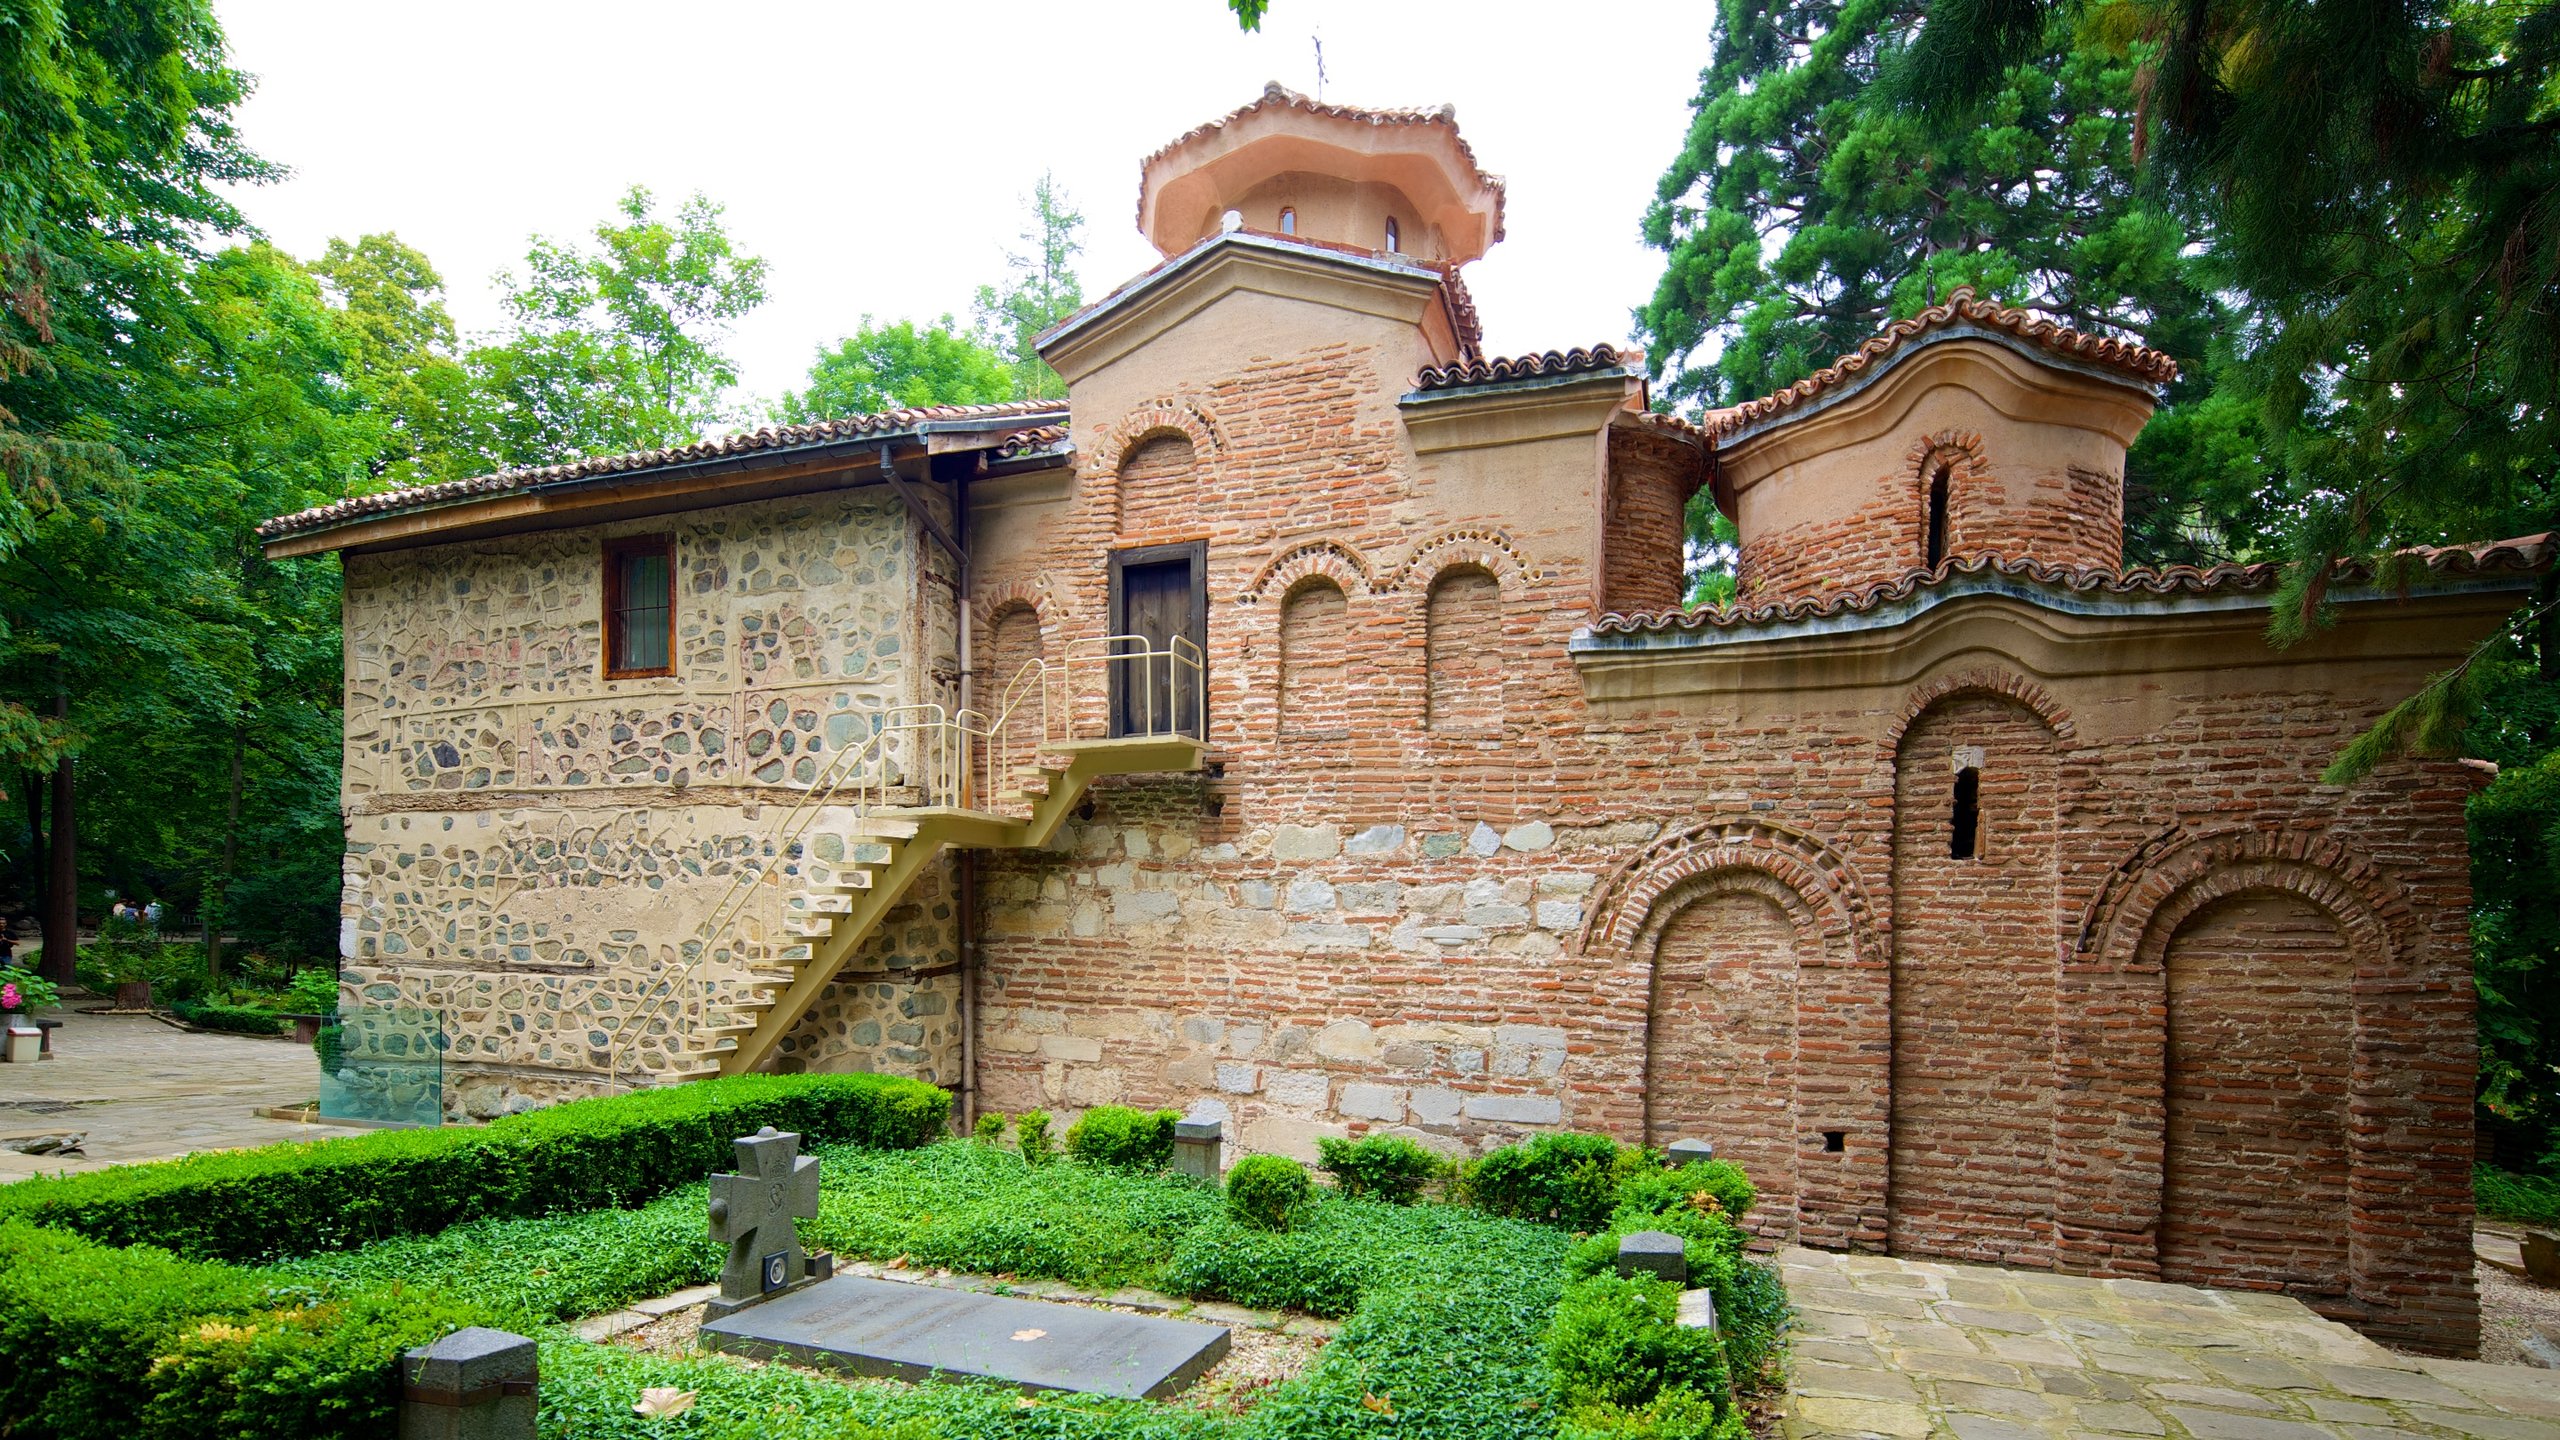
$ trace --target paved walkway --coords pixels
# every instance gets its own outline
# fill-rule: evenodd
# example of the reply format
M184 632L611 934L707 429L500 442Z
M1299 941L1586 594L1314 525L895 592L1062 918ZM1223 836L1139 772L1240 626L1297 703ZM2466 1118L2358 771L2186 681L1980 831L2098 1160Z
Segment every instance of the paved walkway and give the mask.
M1788 1440L1827 1436L1956 1437L1960 1440L2051 1440L2079 1436L2191 1437L2195 1440L2560 1440L2560 1372L2394 1354L2285 1297L1792 1249L1779 1256L1801 1326L1791 1348L1783 1424Z
M0 1149L0 1183L33 1174L100 1168L105 1165L358 1132L268 1119L254 1114L260 1106L299 1105L315 1097L319 1072L311 1049L285 1040L185 1032L146 1016L89 1016L57 1010L65 1024L54 1036L56 1058L32 1065L0 1064L0 1138L76 1131L86 1136L81 1157L30 1156Z

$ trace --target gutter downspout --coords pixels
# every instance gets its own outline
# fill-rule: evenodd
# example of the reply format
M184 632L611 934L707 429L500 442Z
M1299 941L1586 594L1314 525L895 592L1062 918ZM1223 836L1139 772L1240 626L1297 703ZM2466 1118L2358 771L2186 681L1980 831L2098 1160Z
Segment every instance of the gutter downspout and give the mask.
M959 1080L961 1134L972 1133L977 1119L976 1048L979 927L977 923L977 855L975 849L962 849L957 856L955 876L959 962L960 1075ZM965 470L954 476L952 517L960 583L957 600L959 701L962 712L970 711L974 703L972 567L969 562L968 475ZM975 764L963 766L964 807L975 797L968 792L975 780ZM988 787L993 790L996 777L988 776Z

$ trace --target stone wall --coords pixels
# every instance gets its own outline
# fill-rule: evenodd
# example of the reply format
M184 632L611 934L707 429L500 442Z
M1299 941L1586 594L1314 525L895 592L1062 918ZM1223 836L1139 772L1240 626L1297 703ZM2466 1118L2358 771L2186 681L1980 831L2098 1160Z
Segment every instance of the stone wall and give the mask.
M351 1004L421 1003L448 1012L449 1104L460 1113L492 1114L664 1070L719 989L691 963L702 951L746 959L740 940L778 935L780 891L768 885L718 937L707 933L741 875L797 870L776 834L799 793L894 707L946 698L953 665L950 589L919 576L917 535L895 500L876 487L749 503L656 519L347 558L346 866L342 944ZM786 1066L884 1068L956 1080L958 1048L950 979L894 984L890 973L956 961L956 919L938 878L925 883L782 1047ZM676 563L675 676L602 679L602 543L613 536L672 535ZM831 816L809 833L813 846L840 824Z

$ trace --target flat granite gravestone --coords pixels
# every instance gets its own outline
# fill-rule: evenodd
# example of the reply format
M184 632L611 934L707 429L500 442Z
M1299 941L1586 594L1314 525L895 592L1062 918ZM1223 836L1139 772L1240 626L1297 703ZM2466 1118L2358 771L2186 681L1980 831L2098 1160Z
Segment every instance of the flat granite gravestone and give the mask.
M702 1324L700 1344L758 1359L782 1359L856 1375L918 1381L936 1376L997 1379L1031 1390L1060 1390L1127 1398L1159 1399L1183 1391L1228 1352L1231 1341L1226 1328L1076 1305L994 1296L909 1283L840 1276Z

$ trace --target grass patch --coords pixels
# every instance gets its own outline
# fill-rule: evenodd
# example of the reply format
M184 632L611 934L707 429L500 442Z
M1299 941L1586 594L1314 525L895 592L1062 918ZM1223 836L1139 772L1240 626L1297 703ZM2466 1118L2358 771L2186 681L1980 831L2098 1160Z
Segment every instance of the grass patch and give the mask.
M2474 1166L2475 1201L2481 1217L2541 1226L2560 1226L2560 1177L2515 1174L2486 1164Z

